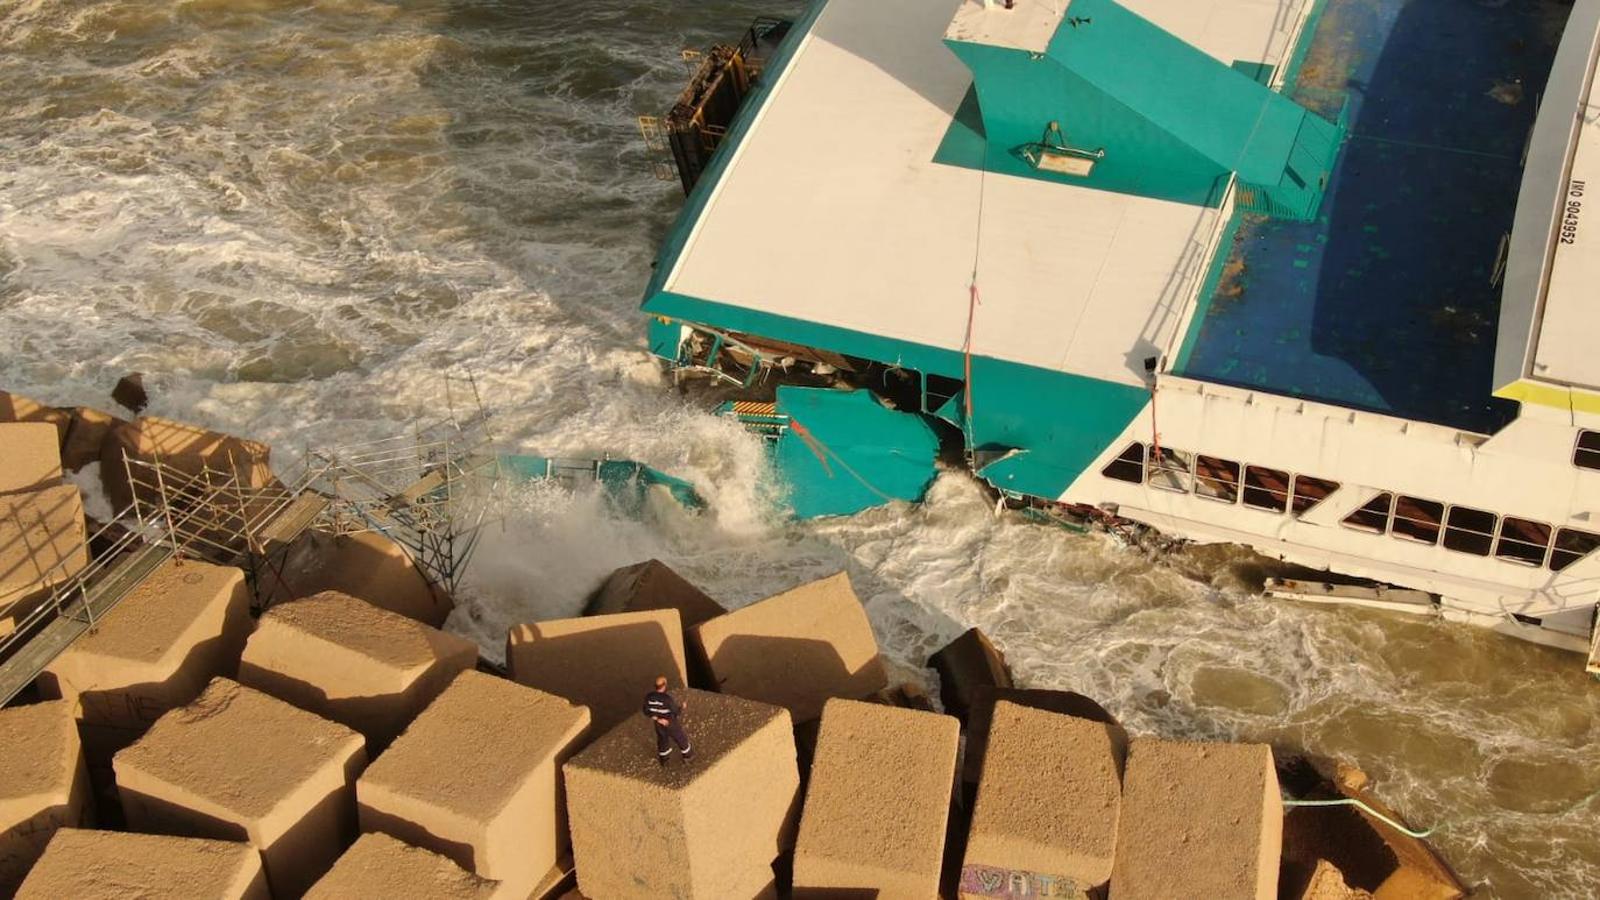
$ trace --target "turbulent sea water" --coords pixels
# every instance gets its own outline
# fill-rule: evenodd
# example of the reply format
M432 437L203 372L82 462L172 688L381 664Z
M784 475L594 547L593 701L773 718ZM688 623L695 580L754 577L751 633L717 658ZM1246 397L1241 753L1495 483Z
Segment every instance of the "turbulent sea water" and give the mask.
M637 304L655 249L681 202L676 186L654 180L634 127L635 115L665 109L686 75L677 51L734 35L752 15L794 13L797 4L775 0L387 3L376 0L0 0L0 385L53 403L106 405L109 386L127 370L148 372L156 412L272 440L280 458L308 445L390 436L444 404L443 372L471 367L507 449L546 454L631 456L697 482L714 507L698 519L666 509L642 522L613 520L596 500L530 490L484 545L451 625L495 652L508 622L571 613L610 568L658 555L734 606L846 566L890 657L912 676L926 655L972 624L988 629L1028 686L1074 689L1101 700L1137 733L1251 740L1350 759L1377 778L1379 793L1420 823L1445 822L1435 841L1463 877L1489 897L1600 897L1600 800L1578 803L1600 787L1600 690L1575 658L1463 627L1289 606L1256 596L1242 554L1208 551L1161 563L1106 540L992 515L987 497L963 474L942 475L925 504L798 526L775 516L760 447L676 392L645 353Z

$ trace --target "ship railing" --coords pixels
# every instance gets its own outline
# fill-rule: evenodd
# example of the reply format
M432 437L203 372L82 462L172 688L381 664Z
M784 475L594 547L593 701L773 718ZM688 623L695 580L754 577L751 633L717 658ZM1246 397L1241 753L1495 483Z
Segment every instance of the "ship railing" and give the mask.
M1182 343L1201 304L1200 292L1212 263L1216 257L1219 243L1235 212L1238 177L1231 174L1224 188L1222 196L1208 223L1193 234L1185 248L1162 300L1152 314L1150 332L1157 336L1167 323L1173 323L1170 332L1159 345L1164 355L1164 363L1157 368L1164 372L1182 350Z

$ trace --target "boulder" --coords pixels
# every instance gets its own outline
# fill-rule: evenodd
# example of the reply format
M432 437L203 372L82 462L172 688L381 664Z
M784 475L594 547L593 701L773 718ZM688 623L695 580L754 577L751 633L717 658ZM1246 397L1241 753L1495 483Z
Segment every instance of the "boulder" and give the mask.
M56 702L0 709L0 805L0 896L11 896L59 828L82 826L91 816L86 770L71 711L65 703Z
M1277 896L1284 813L1270 747L1259 744L1200 743L1140 738L1131 742L1124 774L1122 808L1110 892L1112 897L1156 897L1179 896L1271 899Z
M182 423L154 417L146 417L116 425L109 430L101 448L101 478L114 510L120 511L132 503L136 491L142 500L153 501L157 495L155 477L149 470L136 465L132 467L132 482L124 459L147 463L158 460L177 472L193 477L209 470L215 479L233 477L242 487L259 488L272 484L273 477L269 464L270 448L264 444Z
M721 692L786 707L797 723L817 718L829 697L861 698L887 687L887 675L868 619L844 572L798 587L703 623L690 631L692 641L707 662Z
M562 698L475 671L462 672L365 773L356 786L362 831L381 831L403 841L439 853L482 878L499 881L507 896L525 897L548 875L567 846L559 766L582 740L590 721L588 710Z
M352 786L368 758L359 733L227 679L216 678L194 702L164 714L142 738L113 757L121 805L132 830L247 841L260 852L273 896L298 896L327 871L356 834Z
M199 838L63 828L57 832L17 893L17 900L125 900L134 896L143 900L270 900L258 850L246 843Z
M687 682L681 626L676 610L669 609L546 621L515 626L508 630L506 660L510 677L517 682L567 698L590 709L598 734L627 719L640 717L643 700L657 676L665 676L674 689Z
M979 628L969 629L929 658L928 665L937 671L940 679L941 697L945 711L965 723L979 689L1009 689L1013 687L1012 674L1003 656Z
M1116 726L1039 710L1002 701L993 706L988 743L961 872L962 896L983 897L990 885L1029 882L1034 896L1068 896L1072 890L1086 891L1105 885L1112 873L1121 803L1121 778L1127 743L1125 734Z
M70 420L65 439L61 447L62 466L69 471L78 471L87 465L101 460L101 450L112 429L127 424L124 420L102 411L88 407L75 407L70 410Z
M71 414L63 410L47 406L25 396L0 390L0 423L23 422L41 422L50 424L56 428L58 445L66 439Z
M340 592L330 591L272 606L262 615L242 654L238 681L363 733L373 753L387 746L458 674L476 665L478 648L471 642Z
M56 429L48 423L38 422L0 423L0 495L35 491L61 484L62 468Z
M510 899L513 895L497 891L499 885L463 870L448 858L428 850L412 846L382 833L368 833L362 835L307 893L304 900L393 900L404 897L427 898L431 900L492 900L499 897Z
M266 604L309 596L325 591L339 591L437 628L443 625L454 605L444 591L430 584L402 545L378 532L365 532L337 535L308 530L289 549L283 567L282 580L272 579L264 592Z
M795 896L871 896L881 898L930 898L938 895L960 728L954 717L835 698L827 702L823 714L794 856Z
M35 491L0 496L0 636L10 633L16 626L53 587L69 580L88 565L85 524L81 493L74 485L59 485Z
M568 761L564 768L579 890L588 897L650 900L665 897L729 900L769 895L774 887L773 861L792 843L799 785L790 718L783 708L724 695L688 689L679 696L688 703L685 721L695 759L657 765L653 725L641 715L623 722Z
M989 734L991 720L995 704L1002 701L1017 705L1111 725L1120 730L1118 721L1095 701L1076 692L1042 689L993 688L976 690L966 723L966 742L962 765L962 781L969 795L975 791L979 782Z

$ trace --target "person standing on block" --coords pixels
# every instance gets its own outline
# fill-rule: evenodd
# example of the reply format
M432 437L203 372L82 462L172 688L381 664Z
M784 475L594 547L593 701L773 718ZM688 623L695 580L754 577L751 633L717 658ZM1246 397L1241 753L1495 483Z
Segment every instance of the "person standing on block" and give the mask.
M684 729L682 720L686 709L686 703L675 699L668 691L668 681L663 675L655 678L654 689L645 696L643 714L654 722L657 748L657 759L660 766L665 766L671 754L673 743L677 746L684 761L689 762L693 757L693 750L689 737Z

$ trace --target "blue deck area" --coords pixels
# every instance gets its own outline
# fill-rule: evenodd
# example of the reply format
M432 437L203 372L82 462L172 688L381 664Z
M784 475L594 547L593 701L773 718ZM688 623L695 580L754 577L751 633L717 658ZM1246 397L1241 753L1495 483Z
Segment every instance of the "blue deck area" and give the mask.
M1315 222L1291 222L1241 214L1218 260L1174 370L1188 377L1492 433L1515 417L1516 404L1490 397L1500 291L1491 281L1501 238L1511 228L1521 171L1520 159L1569 6L1546 0L1497 4L1480 0L1326 0L1290 95L1330 120L1345 109L1351 130Z

